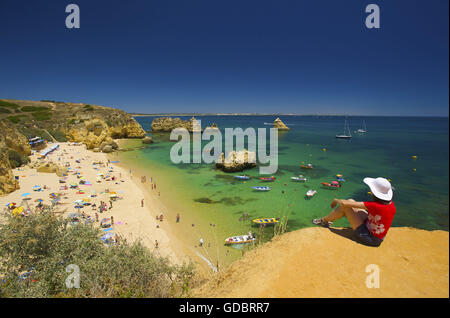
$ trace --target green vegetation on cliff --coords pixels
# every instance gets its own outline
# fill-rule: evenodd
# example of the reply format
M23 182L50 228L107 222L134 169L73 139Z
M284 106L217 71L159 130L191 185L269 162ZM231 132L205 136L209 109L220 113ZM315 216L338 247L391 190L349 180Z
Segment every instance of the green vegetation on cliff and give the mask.
M29 162L30 162L29 158L25 155L14 150L10 149L8 151L8 157L11 168L16 168L28 163Z
M165 297L180 297L187 296L195 274L192 265L172 265L167 258L156 256L139 242L128 243L125 239L109 247L99 239L104 232L92 225L79 224L70 226L68 220L53 214L48 206L41 211L37 210L25 217L14 216L10 213L5 214L5 221L0 224L0 290L0 297L150 297L154 298ZM73 271L74 265L78 267L80 275L79 288L68 288L65 281L76 282L68 277ZM70 269L67 273L68 264Z

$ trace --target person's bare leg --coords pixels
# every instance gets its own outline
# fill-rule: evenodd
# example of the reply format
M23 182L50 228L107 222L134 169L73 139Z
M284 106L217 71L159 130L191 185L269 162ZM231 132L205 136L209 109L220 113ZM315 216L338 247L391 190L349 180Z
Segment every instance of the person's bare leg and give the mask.
M345 214L344 207L340 206L339 206L333 210L330 214L325 217L322 218L322 221L327 222L333 222L345 216Z
M367 218L367 212L363 210L360 210L348 207L347 207L340 206L335 209L327 216L323 218L322 219L323 222L333 222L345 216L346 216L352 228L355 229L359 227L360 225L364 223Z

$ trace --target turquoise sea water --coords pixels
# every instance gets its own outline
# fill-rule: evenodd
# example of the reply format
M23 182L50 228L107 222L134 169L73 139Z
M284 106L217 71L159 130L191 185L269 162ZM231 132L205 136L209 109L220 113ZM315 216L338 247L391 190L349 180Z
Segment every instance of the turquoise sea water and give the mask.
M246 234L250 229L258 233L258 228L253 226L249 220L259 217L288 216L287 231L311 226L311 218L329 214L329 205L334 197L361 200L369 199L368 188L362 181L365 176L375 177L382 176L390 179L395 188L394 201L398 210L392 226L407 226L430 230L439 229L448 231L449 223L449 131L448 118L367 117L347 117L353 136L352 140L338 140L335 135L344 131L344 117L320 116L281 116L282 121L292 130L279 133L279 168L275 175L278 180L269 184L263 184L259 179L258 168L247 170L246 174L256 178L244 183L232 177L240 173L229 174L216 170L212 164L174 164L170 161L169 152L174 143L170 141L168 134L153 134L154 144L121 153L121 160L139 165L142 171L155 179L163 201L172 207L175 213L180 213L187 225L179 230L194 240L198 237L206 237L214 247L201 253L215 263L219 259L221 263L227 263L225 255L238 255L234 249L223 247L223 240L229 235ZM199 116L203 128L217 122L220 129L237 127L270 128L275 116ZM334 180L336 174L343 174L346 181L341 189L331 190L321 186L321 182ZM135 117L145 130L149 130L153 117ZM253 192L251 186L268 185L273 189L269 192ZM290 177L304 174L308 180L305 184L292 182ZM311 199L304 199L307 189L316 189L319 193ZM362 126L364 119L369 133L360 135L353 132ZM301 162L314 164L313 170L300 170ZM335 225L348 225L344 220ZM270 238L270 229L263 234Z

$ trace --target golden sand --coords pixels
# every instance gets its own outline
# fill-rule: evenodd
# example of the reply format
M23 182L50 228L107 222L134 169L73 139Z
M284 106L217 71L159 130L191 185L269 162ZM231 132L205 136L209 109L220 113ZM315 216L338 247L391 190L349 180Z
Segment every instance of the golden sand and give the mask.
M14 175L19 177L20 189L7 195L0 197L0 206L4 207L8 202L15 202L19 206L28 204L32 207L36 206L35 200L39 198L43 199L45 204L50 205L49 193L59 192L63 193L60 204L56 206L56 211L65 216L72 212L79 212L83 211L95 219L95 213L98 212L99 220L113 216L114 220L113 232L130 241L139 239L147 247L162 256L169 257L173 263L179 263L185 260L182 254L177 248L177 244L171 241L167 229L167 222L156 221L156 216L161 214L159 207L159 201L155 196L147 195L138 185L139 180L133 180L133 174L115 164L106 165L108 158L106 154L89 151L84 145L73 146L68 143L59 143L60 148L43 160L38 158L37 154L30 156L31 162L50 162L64 166L67 161L72 169L78 169L86 181L90 181L92 185L79 185L80 189L84 190L85 194L78 194L76 189L60 190L60 186L69 185L80 181L74 173L69 173L66 183L59 183L59 177L54 173L41 173L27 166L12 170ZM110 192L115 192L121 199L114 201L111 209L102 213L87 206L80 211L74 208L76 200L89 199L91 204L95 203L98 207L101 201L105 202L109 208L109 200ZM97 183L97 178L99 173L109 174L116 177L116 181L107 181L103 179ZM95 170L92 164L96 162L103 162L105 166ZM23 201L22 193L30 192L28 202ZM41 191L32 191L35 185L48 188ZM88 198L95 191L96 197ZM141 207L141 199L144 199L144 207ZM158 243L158 248L154 247L156 239ZM107 172L112 167L112 172ZM109 193L105 193L107 189Z

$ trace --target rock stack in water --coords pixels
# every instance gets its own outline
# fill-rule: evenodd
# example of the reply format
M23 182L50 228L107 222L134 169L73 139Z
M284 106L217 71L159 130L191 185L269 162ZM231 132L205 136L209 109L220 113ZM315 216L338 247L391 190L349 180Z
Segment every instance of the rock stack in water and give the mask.
M280 118L276 118L274 121L273 126L273 128L277 128L279 130L290 130L290 128L289 128L282 122Z
M235 172L242 171L246 169L256 167L256 153L247 151L247 148L242 151L237 151L239 152L233 151L228 153L226 157L225 157L223 152L221 155L216 161L216 167L221 170L225 172Z
M206 126L205 131L208 130L215 130L215 131L219 130L218 125L216 123L212 123L214 124L210 124L212 125L207 127Z
M152 144L153 142L152 138L149 136L147 136L143 138L142 141L143 144Z
M156 118L152 120L151 128L152 132L170 132L176 128L184 128L191 132L195 130L203 131L199 125L195 125L195 118L193 117L188 121L179 118L165 117L159 117L161 118Z

